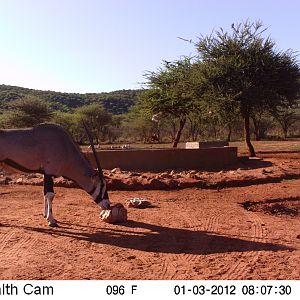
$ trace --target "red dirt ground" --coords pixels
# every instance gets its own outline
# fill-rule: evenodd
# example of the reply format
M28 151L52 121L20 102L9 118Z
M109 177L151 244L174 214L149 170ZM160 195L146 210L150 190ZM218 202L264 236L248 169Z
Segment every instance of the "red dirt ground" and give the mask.
M225 184L220 188L190 188L178 190L110 191L111 202L125 204L126 199L133 197L143 197L151 201L154 207L142 209L128 208L128 222L116 225L101 222L99 218L99 209L85 192L74 188L56 188L56 197L54 201L54 214L61 227L49 228L42 216L43 205L42 190L41 186L0 184L0 279L300 279L300 193L299 156L289 157L285 156L274 159L266 157L263 164L241 170L207 173L206 180L211 183L237 176L242 186ZM253 184L248 177L279 175L276 170L282 175L275 183ZM287 175L288 180L283 180L282 172ZM292 170L293 176L288 176L288 170ZM287 166L286 173L282 170Z

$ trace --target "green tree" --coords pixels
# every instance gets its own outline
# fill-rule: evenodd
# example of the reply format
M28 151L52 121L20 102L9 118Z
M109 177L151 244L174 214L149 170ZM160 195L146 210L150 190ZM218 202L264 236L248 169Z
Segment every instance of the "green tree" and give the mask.
M196 110L192 110L187 116L188 122L188 138L192 140L193 141L197 141L201 135L203 137L208 130L209 125L213 124L216 125L216 120L219 124L220 118L216 111L213 112L212 108L206 103L203 103L199 102L199 106Z
M154 114L160 114L165 118L171 117L177 119L179 123L178 129L173 141L173 147L177 147L183 129L187 121L187 117L191 111L195 111L197 106L195 99L195 77L193 73L193 64L191 58L186 57L182 59L174 62L163 61L163 66L156 72L150 72L145 75L148 80L149 89L144 93L143 98L145 103Z
M263 109L254 109L251 114L251 118L253 125L255 140L258 141L266 137L267 130L271 127L272 127L272 120L270 116L269 112Z
M122 131L123 133L124 129L122 126L125 119L125 115L119 114L117 115L113 115L111 124L108 127L108 133L107 135L109 143L111 143L116 142L122 135Z
M291 107L282 107L282 108L272 111L272 115L274 119L278 122L281 128L285 139L289 136L288 135L290 127L300 120L300 116L296 113L295 109Z
M48 105L45 101L33 96L25 96L25 97L14 101L10 103L10 109L5 112L3 116L5 126L10 128L15 127L15 128L30 127L50 120L52 116L52 112Z
M244 127L245 141L249 151L249 156L255 156L255 150L251 143L250 130L250 117L254 109L258 107L266 109L279 107L284 102L293 103L297 98L299 94L299 88L300 70L295 57L292 51L280 52L275 49L275 43L269 38L264 38L263 34L265 30L260 22L252 23L248 21L236 25L232 23L232 32L226 32L222 29L214 32L208 36L202 36L196 44L201 64L205 64L205 70L204 75L207 82L207 88L206 92L210 95L214 95L215 101L223 105L232 101L244 120Z
M96 140L96 143L99 144L100 138L104 139L105 135L107 131L107 127L112 121L112 114L106 112L101 104L95 104L86 105L76 109L75 112L77 115L78 121L82 126L82 120L86 123L90 130L93 136Z
M152 133L155 129L154 124L151 120L151 115L152 117L151 111L146 107L141 104L134 106L125 117L124 124L125 129L126 127L126 132L127 138L133 139L132 138L136 139L145 143L150 142Z

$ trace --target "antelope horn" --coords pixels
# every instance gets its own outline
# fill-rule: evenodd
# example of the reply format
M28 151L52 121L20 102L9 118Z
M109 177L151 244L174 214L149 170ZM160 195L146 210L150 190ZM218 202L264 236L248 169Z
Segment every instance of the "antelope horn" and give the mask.
M87 135L93 152L97 168L98 168L99 177L102 179L104 176L103 177L103 172L98 159L95 148L91 134L87 126L83 120L82 121L83 125L85 129Z

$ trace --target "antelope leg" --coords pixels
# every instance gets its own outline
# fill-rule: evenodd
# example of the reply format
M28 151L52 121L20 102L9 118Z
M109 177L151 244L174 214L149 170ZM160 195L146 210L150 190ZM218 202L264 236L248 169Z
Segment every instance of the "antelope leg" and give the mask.
M57 225L57 223L53 216L52 209L52 202L54 198L55 194L51 192L48 192L45 196L45 200L47 203L47 209L46 218L48 222L48 225L52 227L56 227Z
M54 197L55 196L53 187L54 185L52 176L50 175L45 174L44 177L44 216L46 217L49 226L56 227L57 225L57 223L53 216L52 209L52 204Z

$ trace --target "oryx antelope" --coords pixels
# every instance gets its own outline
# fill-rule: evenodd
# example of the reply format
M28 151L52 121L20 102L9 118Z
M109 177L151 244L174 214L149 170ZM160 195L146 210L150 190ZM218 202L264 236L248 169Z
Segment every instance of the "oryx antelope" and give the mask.
M110 207L110 203L106 187L106 183L92 144L94 154L98 169L98 171L94 170L66 130L59 126L54 124L41 124L32 128L0 130L0 160L1 162L21 171L35 173L42 173L44 176L44 214L50 226L58 226L54 218L52 212L52 202L55 196L53 186L53 176L61 176L74 181L83 189L92 196L94 200L102 209L106 209ZM87 130L89 138L90 136Z

